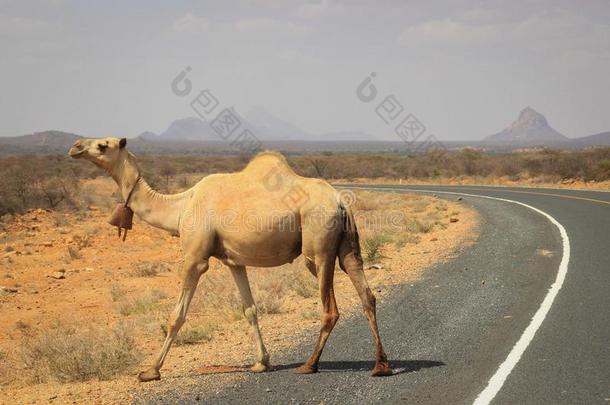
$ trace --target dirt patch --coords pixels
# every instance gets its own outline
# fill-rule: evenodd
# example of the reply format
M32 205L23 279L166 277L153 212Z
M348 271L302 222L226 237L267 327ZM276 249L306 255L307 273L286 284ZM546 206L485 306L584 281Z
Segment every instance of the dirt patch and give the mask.
M216 260L212 260L210 271L203 276L186 324L163 369L161 381L140 385L135 378L136 372L152 362L161 346L165 324L179 292L182 260L178 239L136 219L127 243L119 241L115 229L106 224L108 209L92 207L82 213L59 213L43 210L33 210L4 225L5 230L0 236L0 366L1 402L86 402L123 403L144 392L151 393L195 385L199 391L220 389L218 379L229 384L245 376L244 370L253 360L253 345L248 324L241 315L241 303L229 271ZM355 208L370 286L379 298L389 294L390 286L416 280L429 265L454 257L462 247L477 242L477 214L458 201L448 201L426 196L358 191ZM299 260L279 268L247 270L259 309L261 329L273 363L274 354L289 348L298 332L319 326L319 299L315 280ZM92 371L88 381L80 382L75 378L54 371L55 363L38 364L29 357L27 342L38 342L37 350L55 355L54 345L76 345L82 358L72 359L71 367L75 368L93 352L86 347L97 344L91 333L92 329L108 333L123 324L129 325L135 344L129 353L120 352L118 359L129 358L132 363L115 372L102 368L112 366L115 353L112 346L106 349L110 360ZM337 301L343 318L361 315L358 296L344 273L337 270L335 278ZM221 375L212 386L206 386L192 376L212 373ZM109 199L114 190L104 180L89 180L85 186L99 185ZM53 330L57 340L40 339Z

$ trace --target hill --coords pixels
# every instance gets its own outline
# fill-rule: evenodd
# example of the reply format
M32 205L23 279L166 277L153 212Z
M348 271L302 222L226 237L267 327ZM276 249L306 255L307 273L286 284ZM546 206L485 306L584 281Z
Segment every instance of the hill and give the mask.
M10 137L0 137L0 145L3 153L16 153L39 152L43 151L49 153L62 152L66 152L71 145L78 139L83 137L76 134L54 130L49 130L26 135Z
M544 116L528 106L520 112L519 117L509 126L497 134L491 135L485 138L484 142L488 144L499 144L508 145L516 147L529 146L545 146L565 142L569 140L566 136L558 132L549 125L547 120Z

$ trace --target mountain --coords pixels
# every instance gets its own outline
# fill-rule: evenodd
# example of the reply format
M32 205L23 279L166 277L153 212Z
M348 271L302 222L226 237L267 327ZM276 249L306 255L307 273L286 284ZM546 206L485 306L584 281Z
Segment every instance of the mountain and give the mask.
M403 151L407 146L392 134L373 135L357 130L330 132L318 135L310 134L294 125L275 116L260 107L255 107L242 117L233 107L232 112L241 122L240 127L227 139L223 139L211 128L210 123L195 117L188 117L173 121L166 130L159 134L148 131L128 140L130 150L139 153L208 153L213 150L217 153L234 153L236 149L231 142L244 129L249 129L262 143L262 148L296 152L309 151ZM464 141L442 142L450 150L458 149L469 146L492 151L509 151L527 147L544 146L565 149L575 149L601 146L610 147L610 131L579 138L568 138L550 127L545 117L528 106L520 112L518 119L502 132L488 137L483 141ZM7 137L0 137L0 154L39 153L54 153L65 154L71 145L82 136L66 132L50 130L21 136Z
M245 129L250 130L256 137L262 141L291 141L316 139L312 135L285 121L278 118L260 107L253 108L244 116L240 115L235 108L230 107L231 112L238 118L241 124L236 131L240 132ZM196 117L188 117L173 121L165 131L158 135L151 132L145 132L139 135L139 138L148 141L168 141L172 140L191 141L204 141L208 142L223 141L223 139L216 133L208 122Z
M571 143L576 147L580 148L585 147L606 146L610 146L610 131L597 134L578 138L571 139Z
M522 146L545 145L559 143L568 141L569 139L551 127L544 116L528 106L520 112L518 119L512 123L509 127L498 133L490 136L484 139L484 143L509 145L514 146Z
M199 118L193 117L188 117L173 121L166 130L159 135L159 140L185 140L208 141L218 140L218 135L213 130L208 123Z
M145 131L137 136L136 139L139 139L137 138L147 141L155 141L159 140L159 135L153 132L149 131Z
M315 136L299 128L294 125L275 116L261 107L254 107L245 114L245 121L249 122L256 130L254 133L262 140L310 140L315 139Z
M53 130L44 131L21 136L9 137L0 137L0 144L8 145L15 144L26 146L47 146L49 147L71 145L78 139L83 137L76 134Z
M2 152L7 153L40 152L64 152L68 150L77 139L84 138L76 134L60 131L52 130L48 130L31 134L12 137L0 137L0 145Z

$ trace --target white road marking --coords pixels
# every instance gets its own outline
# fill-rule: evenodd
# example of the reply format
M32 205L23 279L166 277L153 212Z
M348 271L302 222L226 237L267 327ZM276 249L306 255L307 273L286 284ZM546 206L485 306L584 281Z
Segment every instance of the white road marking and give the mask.
M542 303L534 315L530 323L514 346L505 360L490 379L486 387L478 396L473 403L473 405L486 405L490 403L501 389L508 376L519 361L521 357L533 339L537 331L546 317L556 297L564 282L568 269L568 265L570 257L570 242L566 231L562 224L550 215L539 209L521 202L502 198L464 193L435 190L426 190L406 188L385 188L366 187L366 189L404 191L404 190L418 192L451 194L456 195L484 198L512 203L526 207L540 214L548 219L559 230L562 241L563 253L556 278L549 290Z

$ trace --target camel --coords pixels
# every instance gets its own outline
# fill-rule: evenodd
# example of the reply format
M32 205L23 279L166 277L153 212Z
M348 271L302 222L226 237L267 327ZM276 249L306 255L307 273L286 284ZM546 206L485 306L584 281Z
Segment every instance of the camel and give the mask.
M131 209L142 220L154 226L179 235L184 257L182 288L177 303L169 321L166 338L153 366L137 375L141 382L161 379L160 370L177 333L185 322L188 308L201 276L209 269L209 258L215 257L229 268L241 296L244 315L252 330L256 349L256 363L250 368L254 372L270 371L270 358L264 344L258 324L256 308L247 277L246 266L273 267L288 263L303 255L306 268L317 278L321 297L321 330L313 352L306 362L294 371L300 374L317 373L319 360L326 342L339 317L333 289L334 268L337 257L340 267L348 276L360 297L373 337L376 353L376 361L371 376L387 376L392 374L381 342L376 319L376 300L368 285L364 274L357 229L351 209L341 202L340 194L324 180L303 177L296 174L281 154L274 152L260 152L241 172L208 175L191 188L181 193L166 195L154 191L141 177L135 156L126 149L126 138L78 139L68 152L71 157L85 159L104 169L115 181Z

